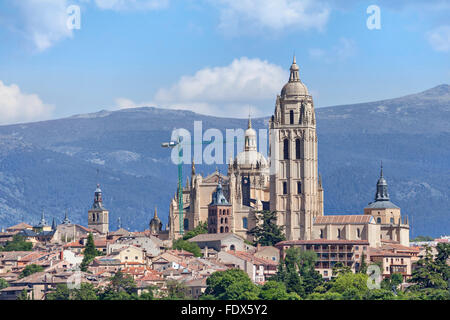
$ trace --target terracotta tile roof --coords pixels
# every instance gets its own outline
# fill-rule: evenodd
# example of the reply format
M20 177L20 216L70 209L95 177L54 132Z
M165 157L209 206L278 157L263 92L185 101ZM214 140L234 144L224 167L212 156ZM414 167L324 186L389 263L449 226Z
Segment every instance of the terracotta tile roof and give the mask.
M365 224L370 223L373 218L371 215L328 215L326 216L317 216L314 221L315 226L316 225L323 224Z
M280 242L275 245L277 247L287 246L294 245L299 245L308 244L312 245L319 244L317 245L324 244L331 244L329 245L335 244L340 245L338 244L359 245L369 245L369 242L366 240L337 240L321 239L318 239L314 240L289 240Z
M32 226L23 222L22 222L18 224L7 228L6 230L10 231L15 230L19 230L28 229L32 228Z
M420 249L416 247L412 247L404 246L400 244L396 243L391 243L387 244L383 243L381 249L395 250L398 252L399 252L419 253Z
M250 262L254 264L263 265L278 265L278 263L274 261L256 257L252 253L241 251L227 251L227 253L235 256L239 258Z
M225 239L231 236L239 238L238 236L232 233L210 233L212 234L206 233L208 234L200 234L188 240L190 242L195 242L214 241L220 241Z
M388 250L378 249L373 248L369 248L369 250L368 254L372 257L372 256L391 257L411 257L409 254L405 253L396 252Z
M33 252L32 252L25 256L19 259L18 261L23 262L30 262L40 258L46 255L46 253L37 251Z

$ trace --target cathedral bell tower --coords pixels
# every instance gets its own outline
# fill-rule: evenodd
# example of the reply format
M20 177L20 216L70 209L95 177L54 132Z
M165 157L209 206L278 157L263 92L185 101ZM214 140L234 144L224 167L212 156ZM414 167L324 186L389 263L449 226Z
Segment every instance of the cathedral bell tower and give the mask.
M103 207L102 195L102 191L98 183L94 195L94 202L91 209L88 212L88 228L94 229L103 234L109 233L109 211Z
M270 184L270 210L277 212L277 224L285 226L285 232L287 240L307 240L312 238L312 225L315 217L323 214L323 192L318 173L318 156L315 114L313 100L306 87L301 81L299 75L299 69L294 56L290 71L289 81L283 87L280 95L277 95L274 114L269 122L270 136L270 155L271 161Z

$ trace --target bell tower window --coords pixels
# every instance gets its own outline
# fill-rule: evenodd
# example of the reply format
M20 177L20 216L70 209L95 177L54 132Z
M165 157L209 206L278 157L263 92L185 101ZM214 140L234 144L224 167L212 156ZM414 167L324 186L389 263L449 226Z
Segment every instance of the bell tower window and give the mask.
M283 142L283 149L284 159L287 160L289 159L289 140L287 139L286 138Z

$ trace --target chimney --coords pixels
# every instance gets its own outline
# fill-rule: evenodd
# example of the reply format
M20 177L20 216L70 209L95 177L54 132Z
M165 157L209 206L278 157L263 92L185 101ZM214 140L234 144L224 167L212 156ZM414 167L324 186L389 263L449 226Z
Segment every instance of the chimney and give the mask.
M60 260L64 260L64 253L62 249L60 252Z

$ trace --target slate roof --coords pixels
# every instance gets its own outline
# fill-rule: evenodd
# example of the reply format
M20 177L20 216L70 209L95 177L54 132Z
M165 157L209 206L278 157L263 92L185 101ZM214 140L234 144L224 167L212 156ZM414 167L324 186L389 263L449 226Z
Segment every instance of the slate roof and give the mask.
M399 207L390 201L388 200L384 201L376 201L369 203L369 205L365 208L382 209L400 209Z

